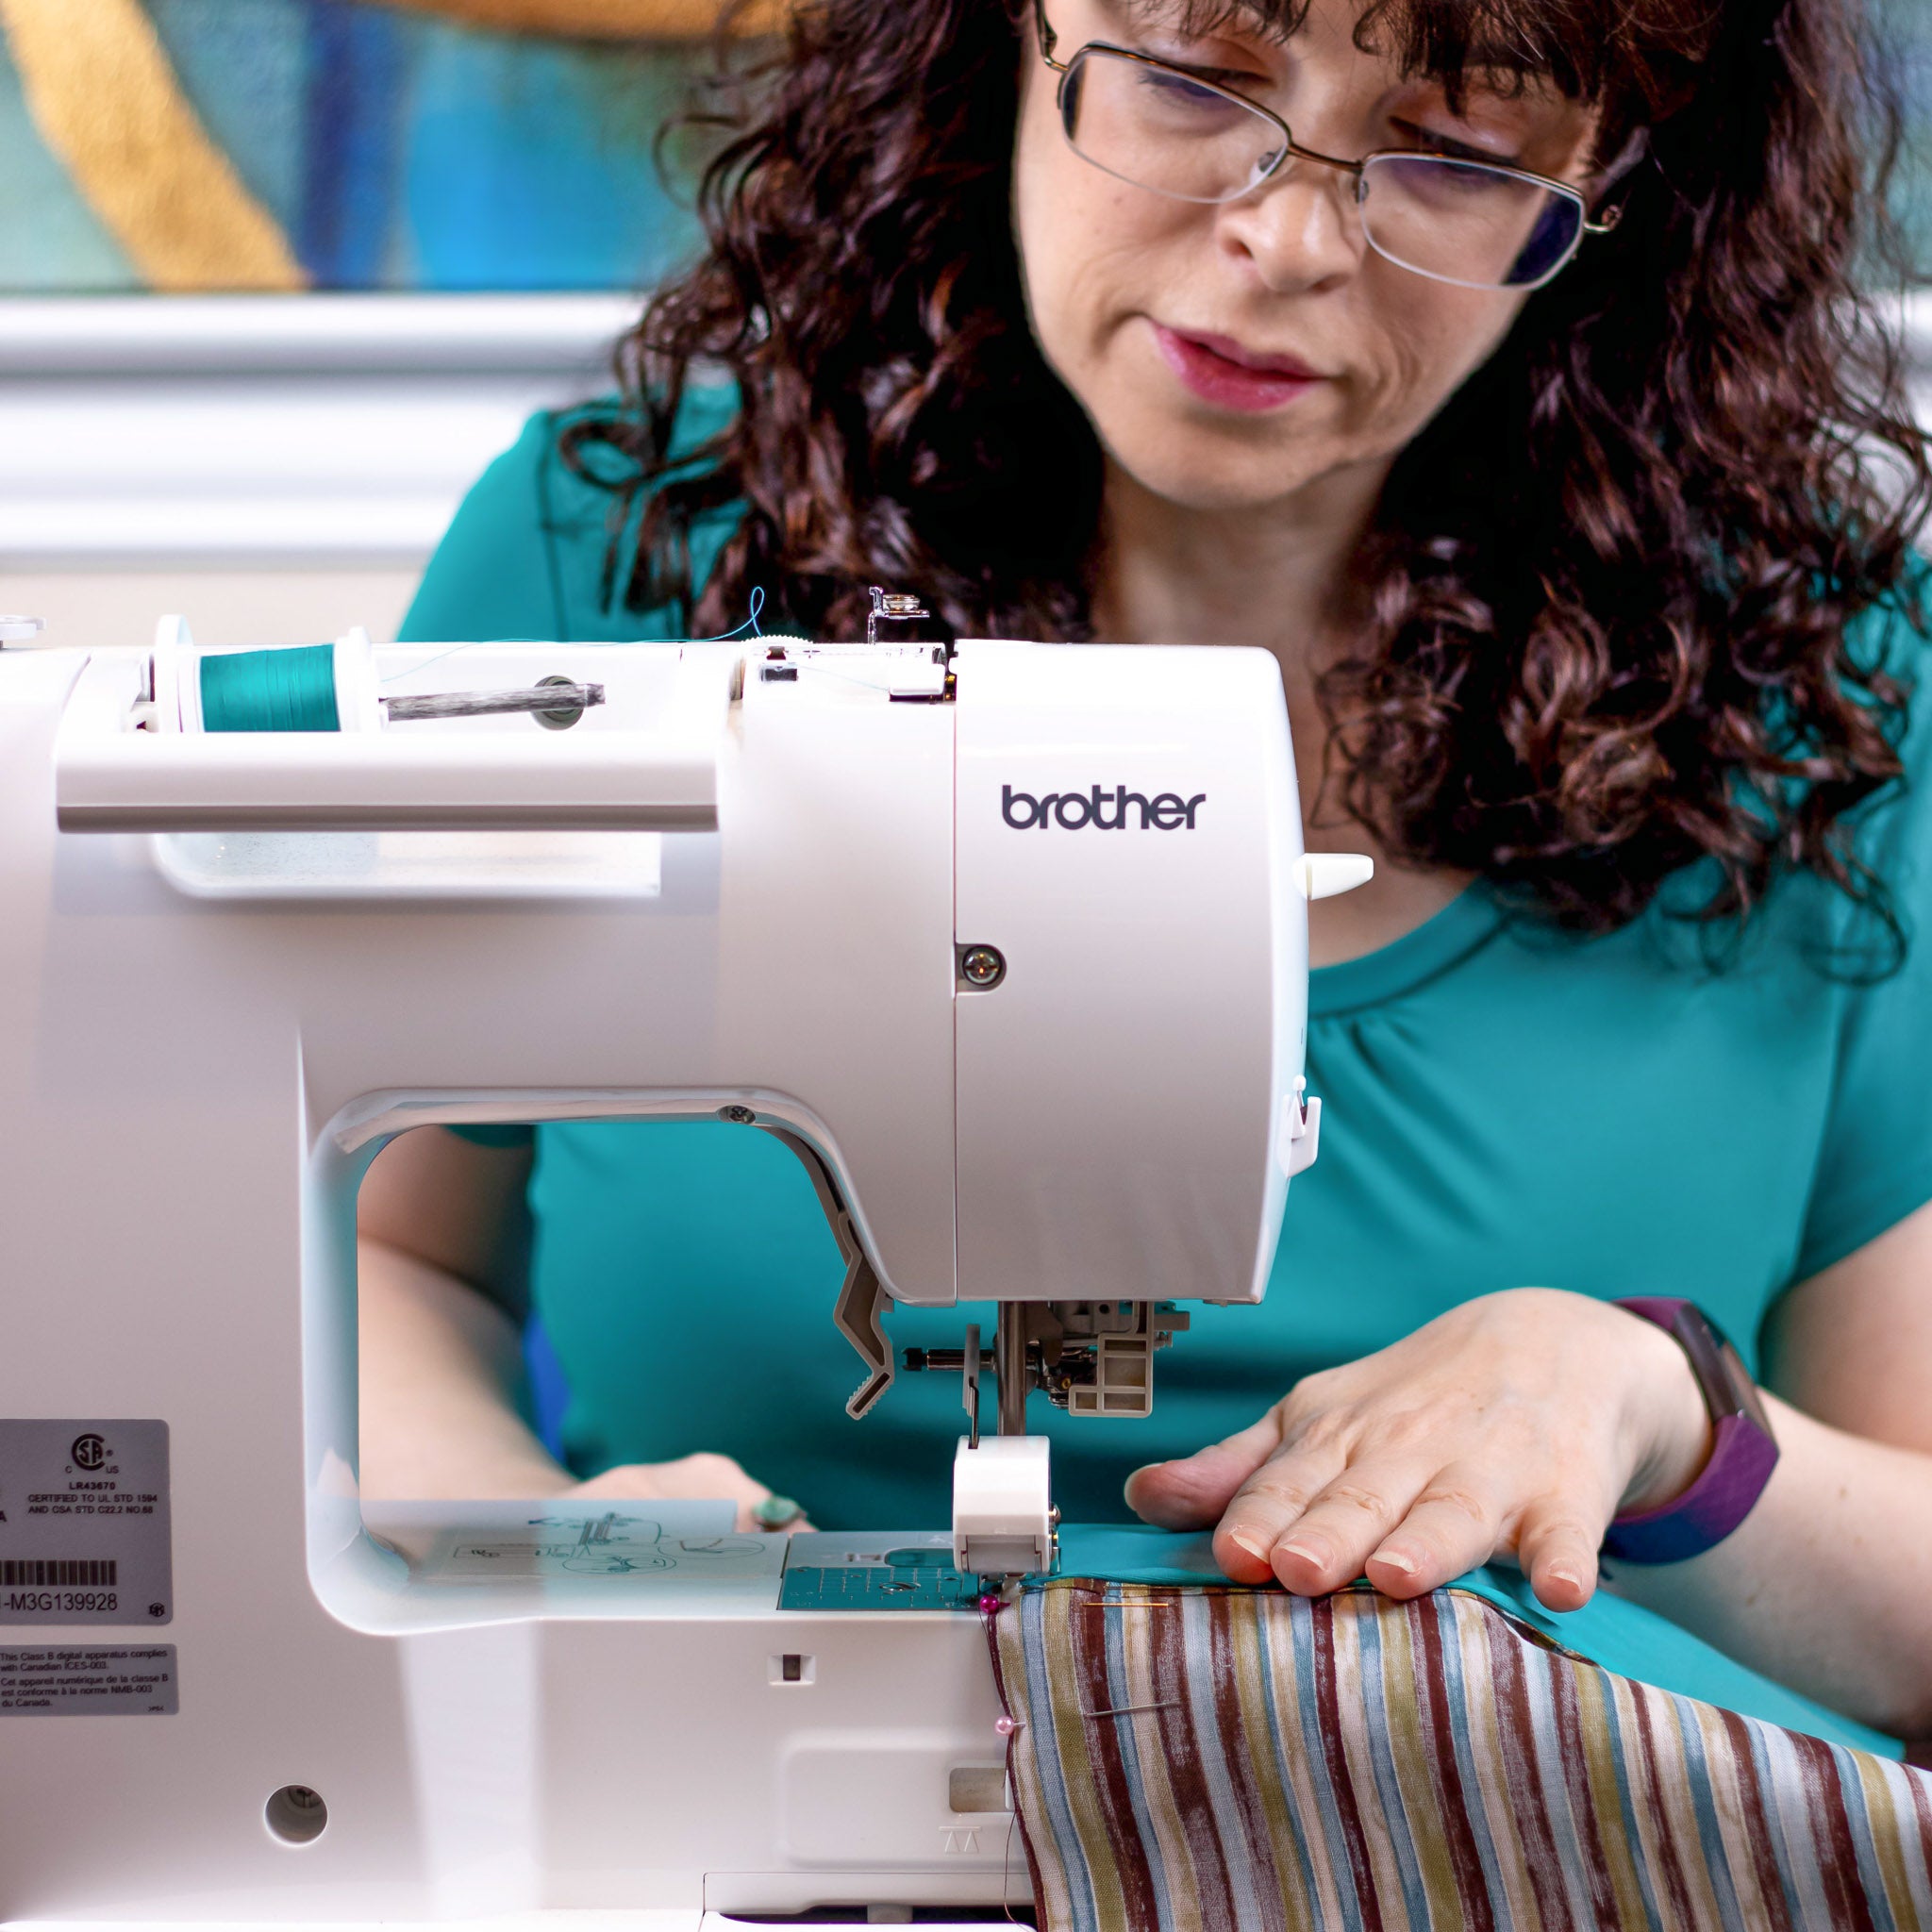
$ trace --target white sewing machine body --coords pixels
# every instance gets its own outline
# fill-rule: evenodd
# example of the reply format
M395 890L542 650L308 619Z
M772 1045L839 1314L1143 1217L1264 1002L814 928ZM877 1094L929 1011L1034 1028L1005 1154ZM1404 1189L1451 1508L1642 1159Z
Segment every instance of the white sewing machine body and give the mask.
M0 652L0 1921L435 1921L560 1908L658 1909L683 1926L710 1912L1025 1898L1024 1859L995 1800L1003 1751L981 1622L969 1608L891 1608L952 1573L945 1526L844 1537L735 1537L709 1506L361 1506L358 1490L353 1201L363 1170L393 1132L434 1122L725 1117L783 1133L815 1170L854 1259L846 1332L867 1346L866 1283L920 1305L1258 1300L1290 1174L1314 1152L1300 1092L1307 884L1279 675L1260 652L1013 645L806 646L409 646L375 656L384 691L596 677L609 700L558 734L514 715L301 737L156 729L152 653ZM47 1476L10 1418L45 1420L71 1448ZM103 1705L57 1654L87 1651L123 1688ZM322 1794L325 1830L269 1806L290 1786ZM108 1561L149 1576L158 1536L173 1587L108 1585ZM132 1485L162 1508L134 1527L100 1513ZM891 1381L891 1356L866 1362L862 1404Z

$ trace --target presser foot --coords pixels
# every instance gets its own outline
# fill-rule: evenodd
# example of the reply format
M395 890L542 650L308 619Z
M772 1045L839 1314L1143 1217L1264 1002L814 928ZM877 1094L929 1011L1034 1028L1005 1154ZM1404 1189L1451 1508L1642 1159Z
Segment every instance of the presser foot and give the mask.
M994 1579L1051 1572L1056 1560L1058 1516L1050 1500L1050 1443L1045 1437L1008 1435L959 1440L955 1458L953 1528L955 1567L962 1572Z

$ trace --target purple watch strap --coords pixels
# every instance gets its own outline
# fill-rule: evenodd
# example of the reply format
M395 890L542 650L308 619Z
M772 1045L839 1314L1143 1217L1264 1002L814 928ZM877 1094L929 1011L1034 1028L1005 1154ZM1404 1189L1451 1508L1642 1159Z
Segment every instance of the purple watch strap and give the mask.
M1606 1555L1627 1561L1657 1564L1679 1562L1706 1552L1728 1537L1744 1520L1760 1496L1778 1459L1778 1449L1768 1429L1750 1414L1740 1411L1712 1387L1705 1368L1687 1347L1714 1425L1714 1444L1703 1470L1686 1491L1655 1509L1618 1517L1610 1525L1602 1547ZM1678 1315L1689 1307L1715 1334L1715 1327L1687 1300L1642 1296L1616 1303L1675 1336Z

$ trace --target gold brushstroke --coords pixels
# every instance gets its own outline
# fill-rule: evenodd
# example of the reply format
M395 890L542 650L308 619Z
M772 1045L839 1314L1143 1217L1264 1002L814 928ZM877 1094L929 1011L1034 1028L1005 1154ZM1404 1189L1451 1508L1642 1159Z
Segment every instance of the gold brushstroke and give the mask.
M0 20L36 128L149 286L158 291L297 291L308 281L275 220L246 189L183 94L140 0L0 0Z
M382 0L382 4L455 20L470 25L513 32L606 40L699 39L713 33L724 9L722 0ZM747 36L772 33L781 25L787 9L784 0L752 0L732 19L732 32Z

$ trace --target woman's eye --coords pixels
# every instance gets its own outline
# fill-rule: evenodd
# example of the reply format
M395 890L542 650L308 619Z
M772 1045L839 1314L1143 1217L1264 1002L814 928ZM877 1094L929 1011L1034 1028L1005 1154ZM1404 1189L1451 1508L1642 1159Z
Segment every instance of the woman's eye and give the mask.
M1140 71L1141 87L1156 101L1167 108L1201 114L1223 114L1240 111L1228 98L1215 88L1175 72L1159 68L1144 68Z
M1513 156L1490 151L1448 134L1415 124L1395 123L1395 130L1407 143L1430 153L1449 158L1505 167L1517 167L1522 163Z

